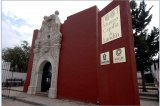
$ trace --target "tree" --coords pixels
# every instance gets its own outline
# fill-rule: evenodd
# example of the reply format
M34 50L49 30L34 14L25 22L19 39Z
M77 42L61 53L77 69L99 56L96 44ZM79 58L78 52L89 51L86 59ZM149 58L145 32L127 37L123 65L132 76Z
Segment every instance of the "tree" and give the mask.
M2 58L4 61L11 62L11 67L12 71L26 72L27 71L27 67L29 55L30 47L28 42L26 41L22 41L22 42L21 46L16 46L13 48L6 48L2 50Z
M140 2L139 8L136 3L135 0L131 0L130 3L131 11L132 21L132 25L134 38L134 42L136 57L137 70L141 72L142 80L142 87L143 91L146 91L145 82L145 77L144 72L146 71L150 71L150 68L154 61L153 57L157 55L158 55L159 47L159 32L158 28L154 27L153 28L150 33L148 33L148 29L145 27L150 23L152 18L152 14L149 13L153 6L151 7L147 10L146 7L147 6L144 1L144 0Z

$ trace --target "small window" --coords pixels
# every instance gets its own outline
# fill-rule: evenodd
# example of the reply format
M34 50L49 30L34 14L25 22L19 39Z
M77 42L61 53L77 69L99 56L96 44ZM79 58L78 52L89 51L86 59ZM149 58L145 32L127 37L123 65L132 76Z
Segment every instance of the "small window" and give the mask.
M50 35L46 36L49 38L47 39L50 39Z

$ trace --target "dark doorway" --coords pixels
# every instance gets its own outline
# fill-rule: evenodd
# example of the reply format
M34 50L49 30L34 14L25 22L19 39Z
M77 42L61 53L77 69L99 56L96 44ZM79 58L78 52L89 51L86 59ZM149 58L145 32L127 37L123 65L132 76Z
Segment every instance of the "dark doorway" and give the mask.
M41 85L41 92L47 92L49 90L51 83L51 74L52 76L51 72L52 68L50 62L47 62L44 67L43 70L42 78Z

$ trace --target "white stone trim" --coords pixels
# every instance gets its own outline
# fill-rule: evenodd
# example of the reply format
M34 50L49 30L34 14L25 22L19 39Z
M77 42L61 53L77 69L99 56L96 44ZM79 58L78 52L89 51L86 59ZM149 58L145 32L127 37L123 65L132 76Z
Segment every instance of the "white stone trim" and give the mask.
M28 89L28 94L35 94L35 93L40 91L41 90L41 86L42 74L43 68L46 63L49 62L51 63L52 71L51 70L52 76L51 81L51 85L49 89L49 92L48 97L52 98L56 98L57 96L57 84L58 74L59 58L61 43L61 39L62 35L60 31L60 25L61 25L60 21L58 17L57 11L56 10L55 14L50 15L49 17L45 16L43 21L42 26L39 32L38 31L38 36L35 42L34 53L33 65L31 75L30 85Z

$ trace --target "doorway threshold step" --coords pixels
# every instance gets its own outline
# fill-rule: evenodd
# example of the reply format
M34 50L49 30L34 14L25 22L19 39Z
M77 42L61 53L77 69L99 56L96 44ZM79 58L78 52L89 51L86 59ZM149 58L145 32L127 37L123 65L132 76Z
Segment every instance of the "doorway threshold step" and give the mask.
M37 96L41 96L48 97L48 92L36 92L35 96L36 95Z

